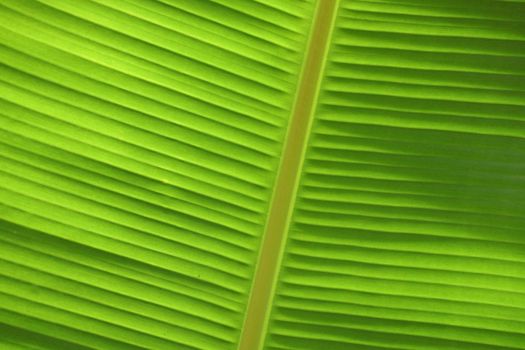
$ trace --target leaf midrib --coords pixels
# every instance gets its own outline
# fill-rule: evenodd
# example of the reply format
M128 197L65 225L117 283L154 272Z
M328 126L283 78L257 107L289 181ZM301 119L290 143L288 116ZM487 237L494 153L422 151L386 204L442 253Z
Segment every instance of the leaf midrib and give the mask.
M308 139L316 106L331 36L334 26L339 0L319 0L313 18L313 24L294 102L287 134L284 144L278 173L274 188L258 258L238 347L238 350L257 350L262 348L267 328L288 230L295 200Z

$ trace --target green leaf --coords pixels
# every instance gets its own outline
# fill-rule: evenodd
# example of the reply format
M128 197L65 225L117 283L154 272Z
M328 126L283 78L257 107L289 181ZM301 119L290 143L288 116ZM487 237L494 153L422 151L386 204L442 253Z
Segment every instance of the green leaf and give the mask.
M516 13L525 13L525 4L500 1L349 1L341 1L320 97L310 138L271 319L266 349L451 349L525 349L525 208L523 204L525 185L525 20Z
M453 350L525 349L525 86L525 2L516 0L291 0L0 0L0 349L244 349L376 349Z

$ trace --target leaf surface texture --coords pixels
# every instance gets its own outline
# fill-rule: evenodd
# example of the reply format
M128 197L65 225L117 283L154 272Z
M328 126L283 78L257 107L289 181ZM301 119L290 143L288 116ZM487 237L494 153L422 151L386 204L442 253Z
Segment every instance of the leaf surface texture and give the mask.
M321 4L327 1L233 0L0 0L0 348L53 350L118 349L238 349L249 304L260 303L268 312L261 348L271 350L357 349L464 350L525 349L525 2L506 0L338 0L326 52L320 52L322 73L317 81L305 81ZM254 277L264 259L260 254L275 207L275 191L287 166L296 174L293 196L279 206L291 220L277 234L281 242L270 302L254 299ZM289 130L297 109L307 102L312 105L304 137ZM296 136L305 147L297 166L281 161ZM312 84L314 96L302 101L301 84Z

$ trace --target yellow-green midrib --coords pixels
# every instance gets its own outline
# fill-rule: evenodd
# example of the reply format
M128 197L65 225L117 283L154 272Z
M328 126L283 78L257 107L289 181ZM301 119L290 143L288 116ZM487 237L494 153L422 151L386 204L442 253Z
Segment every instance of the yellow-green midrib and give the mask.
M238 350L257 350L263 348L267 334L269 318L273 303L281 265L284 248L287 240L291 214L294 208L298 185L306 147L309 136L319 91L320 82L322 78L334 22L337 13L338 5L338 0L323 0L317 2L311 23L308 44L302 59L302 67L293 104L290 109L290 118L279 166L262 238L244 321L238 346Z

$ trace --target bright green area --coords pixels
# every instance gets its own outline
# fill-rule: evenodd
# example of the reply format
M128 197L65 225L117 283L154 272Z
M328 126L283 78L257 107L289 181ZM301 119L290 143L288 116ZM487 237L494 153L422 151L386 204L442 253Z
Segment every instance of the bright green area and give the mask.
M240 334L260 240L300 70L314 4L307 2L290 6L277 1L249 4L237 1L160 1L138 0L68 1L0 0L0 328L0 348L87 349L235 349Z
M150 349L237 349L262 237L283 148L315 12L314 0L0 0L0 349L77 350ZM266 350L484 350L525 349L525 1L512 0L341 0L314 120L292 220L265 343Z

